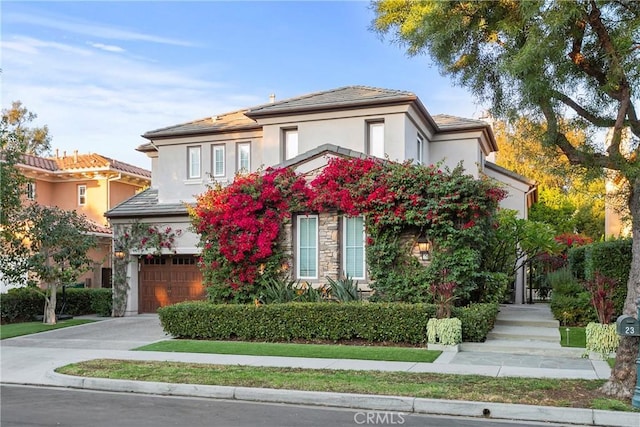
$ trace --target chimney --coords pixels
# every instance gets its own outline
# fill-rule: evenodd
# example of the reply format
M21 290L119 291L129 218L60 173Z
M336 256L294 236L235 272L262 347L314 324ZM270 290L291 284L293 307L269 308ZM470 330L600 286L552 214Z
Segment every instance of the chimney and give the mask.
M59 158L59 150L57 147L55 150L55 157L58 158Z
M74 162L77 163L78 161L78 150L76 150L78 149L74 150Z
M66 150L64 150L63 153L63 158L66 158Z
M271 95L270 93L269 99L269 103L273 104L274 102L275 104L276 95L272 93Z

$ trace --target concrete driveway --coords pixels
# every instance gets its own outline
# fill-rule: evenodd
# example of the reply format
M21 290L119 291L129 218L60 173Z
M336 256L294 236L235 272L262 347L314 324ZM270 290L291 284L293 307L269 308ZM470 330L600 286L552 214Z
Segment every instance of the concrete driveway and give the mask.
M170 338L162 329L157 315L151 314L130 317L114 318L100 318L97 322L3 340L2 347L58 348L63 349L81 349L128 350L164 339Z

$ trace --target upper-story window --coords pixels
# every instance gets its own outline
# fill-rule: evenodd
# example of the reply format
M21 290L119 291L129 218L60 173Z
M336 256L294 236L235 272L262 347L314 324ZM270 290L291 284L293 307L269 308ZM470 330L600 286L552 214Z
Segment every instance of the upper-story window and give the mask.
M343 222L343 269L345 274L349 277L355 279L365 279L365 236L364 219L361 215L357 217L344 217Z
M79 185L77 186L78 204L80 206L82 206L86 205L87 200L87 196L86 192L87 188L86 185Z
M36 183L34 182L28 182L26 188L26 198L29 200L35 200L36 196Z
M367 122L367 154L377 157L381 158L385 158L384 135L384 121L377 121L373 122Z
M416 159L416 163L420 165L424 164L424 141L421 135L417 134L417 147L416 145L417 152Z
M238 151L237 155L238 165L238 172L251 172L251 144L247 142L248 143L239 143L237 146Z
M283 150L284 160L287 160L297 156L299 154L298 143L298 129L285 129L283 132Z
M222 145L216 145L212 146L212 161L213 163L212 168L212 172L214 177L221 177L225 176L225 145L221 144Z
M187 147L187 179L196 179L201 178L201 146L193 146L191 147Z

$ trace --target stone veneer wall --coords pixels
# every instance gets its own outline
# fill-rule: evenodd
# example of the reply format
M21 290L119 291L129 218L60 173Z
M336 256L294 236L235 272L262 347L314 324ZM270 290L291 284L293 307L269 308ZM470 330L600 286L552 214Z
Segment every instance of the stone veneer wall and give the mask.
M335 212L323 212L318 215L319 232L318 235L319 251L318 268L318 278L312 281L315 283L322 284L326 283L326 277L330 277L333 279L338 279L340 275L341 264L340 243L340 216ZM292 271L295 272L295 259L294 254L295 236L293 228L295 221L295 217L284 225L280 242L284 252L291 262Z
M340 277L341 263L340 238L340 226L339 215L335 212L325 213L319 213L319 281L324 283L326 276L336 280Z

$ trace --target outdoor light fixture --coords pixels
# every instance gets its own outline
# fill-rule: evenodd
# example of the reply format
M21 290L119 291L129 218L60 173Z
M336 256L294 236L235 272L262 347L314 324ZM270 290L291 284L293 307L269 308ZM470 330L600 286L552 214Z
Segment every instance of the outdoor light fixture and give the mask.
M120 260L124 259L125 255L125 253L123 249L120 245L116 245L114 249L114 254L115 258Z
M420 236L417 241L419 250L421 257L421 259L425 261L429 260L429 256L431 248L431 242L424 236Z

